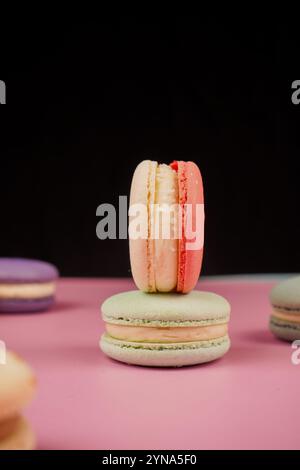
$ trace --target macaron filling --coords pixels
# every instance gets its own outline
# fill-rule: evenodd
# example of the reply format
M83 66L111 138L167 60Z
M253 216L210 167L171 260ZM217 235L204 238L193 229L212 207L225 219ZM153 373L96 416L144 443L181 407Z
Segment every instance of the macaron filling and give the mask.
M148 288L149 292L165 292L176 291L180 292L184 289L185 267L186 262L185 257L185 230L184 226L185 218L185 213L183 209L187 201L185 166L184 162L180 162L180 170L178 170L178 162L176 161L169 165L151 162L148 177L148 195L147 199L148 209L148 237L147 246L148 268ZM180 212L182 219L179 225L179 206L182 210ZM179 234L179 226L182 230Z
M178 342L190 342L208 340L219 338L225 336L228 330L227 324L221 324L196 327L151 327L118 325L106 323L106 332L112 337L120 340L138 342L164 342L162 343L171 342L171 343Z
M280 320L296 323L299 323L300 325L300 314L286 313L281 312L274 310L273 309L272 317L273 317Z
M222 336L222 337L209 340L196 341L184 342L164 342L166 343L158 342L134 342L116 339L107 334L104 334L101 339L102 344L110 344L122 349L133 350L163 351L176 351L193 350L218 347L225 344L229 346L230 342L228 335Z
M176 289L177 283L178 249L178 188L178 182L177 173L170 166L163 164L159 164L156 169L155 182L154 212L152 215L150 224L151 238L154 239L154 265L153 265L155 284L155 290L161 292L168 292Z
M53 296L55 292L55 282L46 282L44 283L35 283L13 284L0 284L0 299L36 299Z

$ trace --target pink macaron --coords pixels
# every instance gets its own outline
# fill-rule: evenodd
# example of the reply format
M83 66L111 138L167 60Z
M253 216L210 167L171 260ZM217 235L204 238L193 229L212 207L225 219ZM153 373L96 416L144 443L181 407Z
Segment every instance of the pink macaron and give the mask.
M198 167L194 162L174 161L171 165L159 164L154 161L145 160L138 165L134 173L131 188L129 218L130 258L133 278L138 288L145 292L172 292L186 293L192 290L197 282L200 274L203 255L204 227L204 201L202 177ZM169 218L163 218L162 213L168 212L168 208L176 208L169 211ZM140 235L136 234L133 229L138 226L140 230ZM146 208L142 218L140 208Z

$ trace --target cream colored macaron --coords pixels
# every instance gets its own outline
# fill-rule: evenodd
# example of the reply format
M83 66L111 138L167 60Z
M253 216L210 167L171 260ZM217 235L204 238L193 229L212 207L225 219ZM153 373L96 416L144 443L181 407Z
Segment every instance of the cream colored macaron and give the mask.
M6 423L7 428L6 429L7 433L0 438L0 450L31 450L35 449L36 443L35 436L29 424L23 417L19 416L19 417L13 420L14 427L10 426ZM0 424L0 434L1 432L1 422Z
M32 370L28 364L16 354L11 352L7 352L6 357L6 363L0 365L0 423L16 415L30 402L34 395L36 387L36 379Z

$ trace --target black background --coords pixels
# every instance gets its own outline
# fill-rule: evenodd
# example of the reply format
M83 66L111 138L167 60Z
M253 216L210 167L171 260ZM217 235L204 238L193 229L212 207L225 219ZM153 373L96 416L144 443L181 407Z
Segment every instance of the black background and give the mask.
M7 83L7 105L0 107L0 133L1 176L0 195L1 219L0 256L21 256L45 259L56 263L63 275L90 276L125 276L130 274L127 240L97 240L96 235L96 207L103 202L117 204L119 195L128 194L133 171L139 161L146 157L168 163L174 159L193 160L198 163L204 179L206 203L206 240L203 273L210 274L272 272L296 272L300 270L299 185L299 127L300 107L291 103L291 83L299 77L293 69L298 55L291 31L281 25L272 31L264 24L247 26L241 21L237 24L194 17L177 17L155 20L127 16L90 23L61 23L13 25L1 30L1 79Z

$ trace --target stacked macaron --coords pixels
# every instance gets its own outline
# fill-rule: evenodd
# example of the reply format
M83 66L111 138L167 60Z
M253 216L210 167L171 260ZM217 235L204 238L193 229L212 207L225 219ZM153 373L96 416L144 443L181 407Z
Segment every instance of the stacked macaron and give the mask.
M149 236L137 238L130 236L130 257L133 277L138 288L146 292L166 292L175 291L181 293L187 293L194 288L198 280L202 264L204 233L204 200L202 179L199 169L195 163L179 161L168 165L150 161L143 161L137 167L133 176L130 198L130 212L129 225L136 215L132 209L141 205L147 209L148 218L144 221L146 226L144 232ZM170 214L170 220L159 216L162 211L174 207L174 212ZM187 240L188 233L193 228L197 228L198 246L193 235ZM161 236L165 224L169 230L169 238ZM189 245L194 243L193 249L187 249ZM198 224L195 222L198 214Z
M26 420L20 414L23 409L31 400L34 394L36 387L36 379L30 367L18 356L10 352L6 353L6 360L5 364L0 364L0 450L30 450L35 448L35 438L34 434Z
M148 366L180 366L197 364L212 361L224 355L230 347L230 342L227 329L230 313L230 305L224 298L213 293L192 290L198 281L202 263L204 235L204 205L203 186L201 174L196 164L192 162L175 161L170 166L151 161L143 161L137 167L134 174L131 188L129 218L130 255L133 279L140 290L118 294L107 299L101 307L106 330L100 341L101 350L111 358L127 363Z
M53 304L55 295L55 282L58 277L58 271L53 265L42 261L14 258L0 258L0 312L7 313L32 312L42 311L47 309Z

